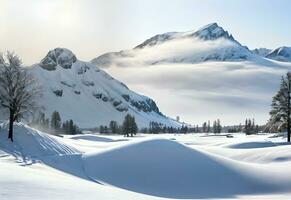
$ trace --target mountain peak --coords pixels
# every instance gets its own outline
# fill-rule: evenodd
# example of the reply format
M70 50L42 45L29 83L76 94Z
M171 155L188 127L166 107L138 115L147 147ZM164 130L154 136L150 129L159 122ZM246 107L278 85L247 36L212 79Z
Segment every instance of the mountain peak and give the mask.
M170 32L156 35L148 39L134 48L135 49L140 49L146 47L153 46L159 44L161 44L167 41L175 39L188 38L195 37L193 38L198 38L204 40L215 40L220 38L224 38L240 44L240 43L235 40L231 34L230 34L215 22L207 25L198 30L191 31L187 32Z
M49 51L47 55L41 60L40 65L43 68L50 71L53 70L55 70L58 65L66 69L71 68L72 64L76 62L77 60L77 59L74 53L68 49L64 48L56 48L54 49Z
M229 39L233 41L235 41L232 35L230 34L221 27L216 23L212 23L203 27L197 31L191 33L190 36L194 36L204 40L214 40L220 38L224 38Z
M291 47L282 46L282 47L277 48L272 51L268 54L267 53L266 57L272 59L279 61L287 62L291 62Z

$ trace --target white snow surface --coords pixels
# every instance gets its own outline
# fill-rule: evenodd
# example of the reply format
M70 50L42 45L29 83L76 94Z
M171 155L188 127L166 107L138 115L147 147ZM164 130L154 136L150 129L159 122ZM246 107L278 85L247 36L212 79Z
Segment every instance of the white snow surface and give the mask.
M225 134L216 135L208 134L174 134L148 135L140 134L132 138L124 138L123 136L90 134L59 137L48 135L22 124L15 124L15 141L13 145L7 138L7 130L3 125L0 134L0 199L71 199L133 199L137 200L152 199L268 199L289 199L291 192L291 176L288 172L291 166L291 145L284 142L287 138L275 137L271 134L264 134L247 136L241 133L233 134L234 138L227 138Z

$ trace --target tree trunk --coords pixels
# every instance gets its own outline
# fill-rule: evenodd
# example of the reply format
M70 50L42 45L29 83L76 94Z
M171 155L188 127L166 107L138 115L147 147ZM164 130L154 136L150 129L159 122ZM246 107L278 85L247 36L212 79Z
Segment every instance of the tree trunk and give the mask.
M14 116L14 111L10 110L9 124L9 128L8 139L10 139L13 143L13 130Z

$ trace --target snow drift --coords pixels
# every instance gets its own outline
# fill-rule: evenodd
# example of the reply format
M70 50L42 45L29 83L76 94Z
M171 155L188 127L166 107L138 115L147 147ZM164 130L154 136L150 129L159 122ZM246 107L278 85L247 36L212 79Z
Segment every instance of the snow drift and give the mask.
M262 170L246 164L225 159L200 151L191 149L177 142L163 139L156 139L154 140L144 141L96 154L89 154L84 156L84 168L88 176L97 181L107 184L133 191L150 195L171 198L229 198L240 195L267 193L282 191L290 189L287 182L272 180L271 175L260 171Z
M15 123L14 128L14 141L13 143L7 138L8 134L8 123L3 123L5 124L1 124L0 139L0 149L1 149L17 157L25 159L39 159L43 157L49 156L53 156L72 155L80 153L79 151L74 148L69 146L64 143L56 136L49 135L45 133L41 132L26 125L21 123Z

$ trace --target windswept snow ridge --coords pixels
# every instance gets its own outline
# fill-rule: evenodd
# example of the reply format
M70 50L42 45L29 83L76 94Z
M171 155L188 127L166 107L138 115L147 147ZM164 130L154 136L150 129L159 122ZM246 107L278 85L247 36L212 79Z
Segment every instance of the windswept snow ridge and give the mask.
M21 159L37 159L48 156L53 156L70 155L79 154L80 152L76 149L67 145L60 140L57 136L53 136L39 131L35 129L33 129L26 125L21 123L16 123L14 126L14 141L13 143L7 138L8 134L8 124L4 123L1 127L0 138L0 149L1 149Z

